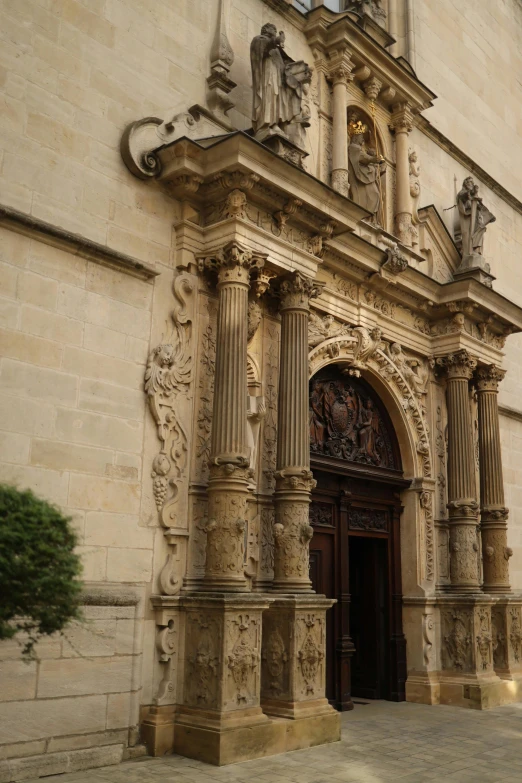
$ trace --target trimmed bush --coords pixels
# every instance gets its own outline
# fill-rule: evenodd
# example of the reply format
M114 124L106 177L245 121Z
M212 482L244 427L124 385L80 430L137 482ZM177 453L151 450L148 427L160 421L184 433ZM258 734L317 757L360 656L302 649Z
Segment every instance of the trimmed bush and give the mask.
M47 636L60 631L72 620L81 619L80 598L82 584L79 578L81 571L80 557L74 552L77 540L69 519L56 507L44 500L37 498L31 490L20 491L11 486L0 484L0 640L12 638L23 632L23 653L31 656L35 644L41 636Z

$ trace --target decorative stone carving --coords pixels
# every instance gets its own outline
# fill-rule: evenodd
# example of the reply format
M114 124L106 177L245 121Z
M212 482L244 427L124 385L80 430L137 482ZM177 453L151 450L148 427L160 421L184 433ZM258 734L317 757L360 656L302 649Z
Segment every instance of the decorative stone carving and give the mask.
M230 192L225 202L223 213L223 218L237 218L245 220L246 216L247 198L245 193L242 190L236 189Z
M478 187L471 176L464 180L462 187L457 196L457 206L460 218L460 230L461 234L460 249L463 262L459 271L466 267L481 265L481 259L475 256L483 256L483 248L484 236L488 225L496 220L495 216L487 209L478 193Z
M349 334L351 331L350 327L346 324L341 323L335 320L332 316L328 314L321 317L316 313L312 311L309 316L308 335L308 344L310 348L318 345L325 340L338 335Z
M467 611L455 609L442 611L442 629L444 643L442 648L443 658L443 665L445 669L456 669L462 671L469 671L471 668L471 644L472 640L471 631L471 618Z
M507 668L508 664L507 638L506 631L506 619L504 609L493 608L491 617L493 662L496 670L498 669L502 670Z
M418 154L416 150L410 149L408 154L409 166L409 174L410 194L412 201L412 219L414 224L418 224L420 221L418 213L418 209L420 198L421 189L420 180L420 174L421 168L418 159Z
M300 618L297 628L298 640L298 659L301 678L301 691L303 695L314 696L321 689L320 674L324 657L324 622L322 618L316 618L312 613Z
M382 6L382 0L346 0L344 10L358 14L360 16L368 16L381 27L386 28L386 13Z
M278 356L278 337L276 326L271 324L267 321L265 336L266 351L265 360L266 364L265 377L266 395L265 393L266 415L263 421L263 489L266 491L273 490L274 484L276 461L277 427L277 392L279 363Z
M263 646L263 653L262 655L266 670L270 676L269 681L266 686L266 690L271 694L278 695L283 691L283 685L285 670L288 660L288 656L282 636L278 629L274 628L268 636L267 642Z
M235 104L229 97L229 93L238 85L229 78L229 72L234 60L234 53L227 36L228 6L228 0L219 0L217 22L214 39L210 53L211 67L211 73L207 79L208 89L208 104L211 110L219 115L226 116L228 112Z
M353 334L357 340L353 350L353 367L360 369L364 369L366 364L370 358L372 358L376 351L384 346L381 340L382 336L382 331L379 327L375 327L370 330L359 326L353 328Z
M422 625L423 647L423 658L425 666L427 667L431 664L433 645L433 633L435 626L434 614L430 612L423 612Z
M282 31L278 34L275 25L268 23L261 28L261 33L252 40L250 51L253 87L253 98L252 121L255 138L261 141L272 135L287 135L291 124L303 131L310 123L310 109L307 97L312 74L308 65L302 61L293 62L284 51L285 36Z
M380 180L385 173L386 165L384 160L371 146L367 146L365 139L367 127L360 122L349 124L350 141L348 151L350 198L371 213L373 222L378 222L382 201L382 188Z
M393 275L396 276L405 272L409 265L408 260L400 251L396 244L392 247L388 247L386 251L386 259L383 263L382 268Z
M398 369L401 374L413 390L418 398L421 399L427 394L427 385L429 377L429 372L427 364L416 358L407 357L399 343L391 343L387 350L391 360Z
M185 296L193 292L193 284L188 276L180 275L174 281L174 294L179 303L171 313L174 329L169 342L162 343L150 352L145 374L145 392L148 398L150 409L157 426L158 437L161 443L161 450L154 459L152 475L154 496L162 524L166 527L175 526L175 518L172 506L176 503L179 492L179 485L185 474L188 440L185 428L179 416L179 395L188 395L193 373L193 360L191 340L192 321L187 312L187 302Z
M420 506L424 513L424 530L425 552L425 578L429 581L433 581L435 576L434 530L433 495L430 491L422 491L419 496Z
M478 626L478 632L476 638L478 668L484 671L492 668L493 661L492 644L491 621L491 610L485 607L480 607L476 610Z
M228 627L227 631L230 642L233 646L227 657L227 663L233 682L232 686L233 696L238 705L247 706L256 701L256 688L254 680L260 661L260 636L257 618L252 620L248 614L242 614L228 622Z
M209 301L209 320L202 332L200 351L199 390L199 401L197 413L196 452L196 477L205 484L208 479L208 465L210 457L210 446L215 367L216 346L215 331L216 327L215 322L216 311L214 301Z
M261 542L260 553L261 561L260 565L261 569L261 576L263 579L272 580L274 573L274 509L264 507L261 512Z
M519 606L510 608L509 613L509 640L510 650L514 660L516 663L520 663L522 659L522 633L521 608Z
M190 706L212 708L217 708L219 683L217 675L220 658L219 652L222 645L222 638L220 626L210 613L198 612L189 614L187 618L186 647L190 651L186 659L186 671L184 695L184 703Z
M156 639L156 645L158 653L158 658L162 668L162 675L154 701L154 704L159 705L167 701L172 699L175 689L173 678L173 674L172 659L175 655L178 642L178 630L176 626L176 620L172 617L162 619L158 623Z
M312 501L309 512L309 520L312 527L334 527L334 522L333 515L334 507L331 503L323 503L316 501Z
M369 509L365 510L358 508L351 508L348 515L348 529L369 532L374 532L389 533L389 516L388 511L376 509Z

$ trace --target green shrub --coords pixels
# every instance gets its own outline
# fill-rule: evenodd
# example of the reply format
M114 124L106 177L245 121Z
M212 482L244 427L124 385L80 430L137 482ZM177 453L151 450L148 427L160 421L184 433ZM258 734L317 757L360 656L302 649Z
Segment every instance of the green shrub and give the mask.
M74 551L77 542L76 535L70 525L70 519L62 514L60 510L46 501L38 498L30 490L20 491L13 487L0 484L0 640L12 638L20 632L25 633L23 651L24 655L31 655L35 644L40 637L61 631L71 620L81 619L80 605L81 583L79 577L81 570L80 558Z

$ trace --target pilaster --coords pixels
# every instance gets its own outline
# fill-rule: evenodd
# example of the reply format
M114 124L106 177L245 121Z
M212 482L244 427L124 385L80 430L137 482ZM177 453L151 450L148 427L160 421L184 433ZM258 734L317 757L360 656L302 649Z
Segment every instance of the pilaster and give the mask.
M504 378L506 372L494 365L478 367L475 378L478 404L480 483L481 529L484 580L483 589L485 593L503 593L510 592L509 575L509 561L512 551L507 545L507 528L508 510L504 505L504 493L498 405L498 385Z
M437 365L445 370L447 379L448 443L448 503L450 534L450 575L452 592L474 592L479 589L478 548L477 536L478 514L478 505L476 497L475 464L473 450L473 436L469 392L469 382L478 363L466 350L461 350L442 358L437 359Z

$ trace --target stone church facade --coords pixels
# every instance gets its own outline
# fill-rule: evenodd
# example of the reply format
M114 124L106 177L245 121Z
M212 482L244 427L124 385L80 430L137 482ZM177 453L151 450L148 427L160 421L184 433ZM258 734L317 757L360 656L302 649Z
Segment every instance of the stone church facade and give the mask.
M299 0L191 0L187 2L4 2L0 64L3 87L0 230L2 241L1 478L46 496L72 515L84 564L84 623L40 643L36 659L25 664L15 641L0 645L0 782L114 763L146 751L156 755L174 752L220 765L338 740L341 710L354 709L354 698L381 698L482 709L522 699L522 472L522 407L518 391L522 322L522 294L517 265L522 243L522 192L517 174L522 126L516 76L522 48L522 10L517 0L497 4L418 0L378 0L321 4Z

